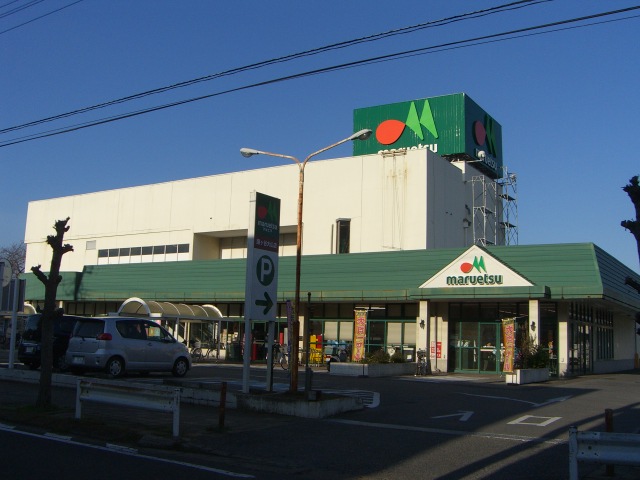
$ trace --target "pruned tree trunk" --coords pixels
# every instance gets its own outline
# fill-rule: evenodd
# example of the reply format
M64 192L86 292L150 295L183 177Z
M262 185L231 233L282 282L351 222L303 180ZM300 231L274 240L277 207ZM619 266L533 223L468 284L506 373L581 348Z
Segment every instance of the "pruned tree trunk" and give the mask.
M32 271L45 287L45 298L41 321L41 368L39 388L36 406L44 408L50 407L52 398L51 393L53 362L53 320L55 315L57 288L62 279L60 275L60 268L62 256L69 251L73 251L73 247L68 244L63 244L64 235L69 229L68 224L69 216L66 220L57 220L54 226L57 235L47 236L47 242L51 247L53 251L50 269L48 276L43 273L40 265L32 267Z
M636 218L635 220L625 220L620 223L622 227L630 231L636 240L639 263L640 261L640 191L639 176L636 175L630 179L629 184L622 188L629 196L635 208Z

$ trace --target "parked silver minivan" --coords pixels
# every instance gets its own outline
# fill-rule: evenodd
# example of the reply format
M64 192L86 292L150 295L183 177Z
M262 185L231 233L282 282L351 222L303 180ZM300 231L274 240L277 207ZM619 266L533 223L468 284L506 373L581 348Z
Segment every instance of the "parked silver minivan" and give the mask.
M147 372L156 371L171 371L174 376L181 377L185 375L191 366L191 358L187 347L178 341L166 330L156 322L140 318L108 317L93 317L78 320L73 330L66 353L66 361L70 370L76 373L82 373L86 371L105 371L113 377L119 377L129 371Z

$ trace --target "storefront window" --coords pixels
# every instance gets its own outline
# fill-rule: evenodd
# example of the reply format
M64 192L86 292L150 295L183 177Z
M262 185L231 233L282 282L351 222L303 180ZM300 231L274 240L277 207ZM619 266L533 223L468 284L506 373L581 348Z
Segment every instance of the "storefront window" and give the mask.
M388 323L387 342L388 345L401 345L402 341L402 323Z
M402 324L403 334L403 349L402 354L405 361L413 361L416 359L415 328L415 323L411 322L406 322Z
M499 318L498 311L498 303L480 303L480 321L495 321Z
M558 375L558 346L557 342L558 332L558 328L557 307L555 303L540 303L540 344L543 349L548 352L549 358L549 367L551 375Z
M384 348L384 344L385 322L377 321L369 321L368 324L367 335L368 345L366 350L371 353Z
M332 321L326 321L324 324L324 337L327 341L332 340L338 341L338 322Z
M402 338L402 323L393 323L389 322L387 325L387 351L391 357L397 352L402 353L403 349Z

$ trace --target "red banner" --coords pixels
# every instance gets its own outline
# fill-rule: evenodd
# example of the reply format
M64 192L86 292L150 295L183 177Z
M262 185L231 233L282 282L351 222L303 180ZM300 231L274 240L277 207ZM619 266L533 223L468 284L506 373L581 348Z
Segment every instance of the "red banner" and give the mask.
M513 372L515 351L515 319L507 319L502 321L502 325L504 344L504 360L503 371L509 373Z
M355 310L354 335L354 348L352 356L352 360L355 362L362 360L365 355L365 344L366 336L367 318L368 310Z

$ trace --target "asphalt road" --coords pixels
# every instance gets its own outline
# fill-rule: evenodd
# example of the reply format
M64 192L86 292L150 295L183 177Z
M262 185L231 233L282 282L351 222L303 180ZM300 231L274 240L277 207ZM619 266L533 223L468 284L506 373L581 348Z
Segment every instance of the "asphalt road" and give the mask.
M393 476L448 479L469 478L509 478L556 479L568 477L568 428L573 425L582 430L605 430L604 415L606 409L613 409L615 432L640 433L640 377L639 373L597 375L530 385L506 385L502 378L469 375L381 378L335 377L319 370L313 374L313 388L320 390L356 391L376 399L374 404L360 412L345 414L319 422L322 426L314 426L315 435L297 435L283 454L295 458L309 458L308 449L314 450L313 460L321 471L335 479L348 472L347 478L389 478ZM198 378L228 378L240 373L237 369L205 366L194 368L190 376ZM585 475L599 471L601 466L582 464L580 472ZM286 376L276 371L276 382L287 382ZM261 371L253 371L252 380L260 381Z
M80 443L64 437L44 436L0 428L0 444L4 445L0 450L0 461L3 478L22 479L33 478L75 480L111 480L115 478L123 480L137 480L149 478L169 478L173 479L186 478L193 480L241 478L256 478L255 474L261 473L245 467L242 471L234 471L212 464L206 465L202 458L194 460L171 458L170 454L162 457L133 450Z
M152 452L153 456L199 464L231 472L251 474L257 478L354 479L420 478L425 479L568 479L568 428L575 425L581 430L604 430L604 411L611 408L614 413L614 431L630 433L640 433L640 373L597 375L530 385L507 385L498 377L454 375L418 377L372 378L335 377L321 370L313 373L313 389L323 391L349 391L367 398L369 408L320 420L261 417L265 421L222 435L206 437L207 445L217 452L235 452L235 455L213 457L189 452ZM196 365L187 378L213 381L241 381L242 368L219 365ZM275 389L287 389L287 372L275 369ZM601 467L587 464L580 467L581 477L596 478ZM251 382L264 382L266 372L264 367L252 368ZM616 468L616 478L640 478L639 470L629 471ZM141 463L127 468L139 472L144 468L144 458L131 457L121 461ZM166 375L148 375L143 381L162 382ZM60 453L70 463L75 463L78 453ZM20 451L36 450L40 455L41 447L22 445ZM18 459L3 453L5 467ZM300 387L304 386L304 373L300 371ZM160 478L170 478L165 467ZM111 456L97 451L99 458ZM140 377L132 376L131 380L141 381ZM19 475L7 478L24 478Z

